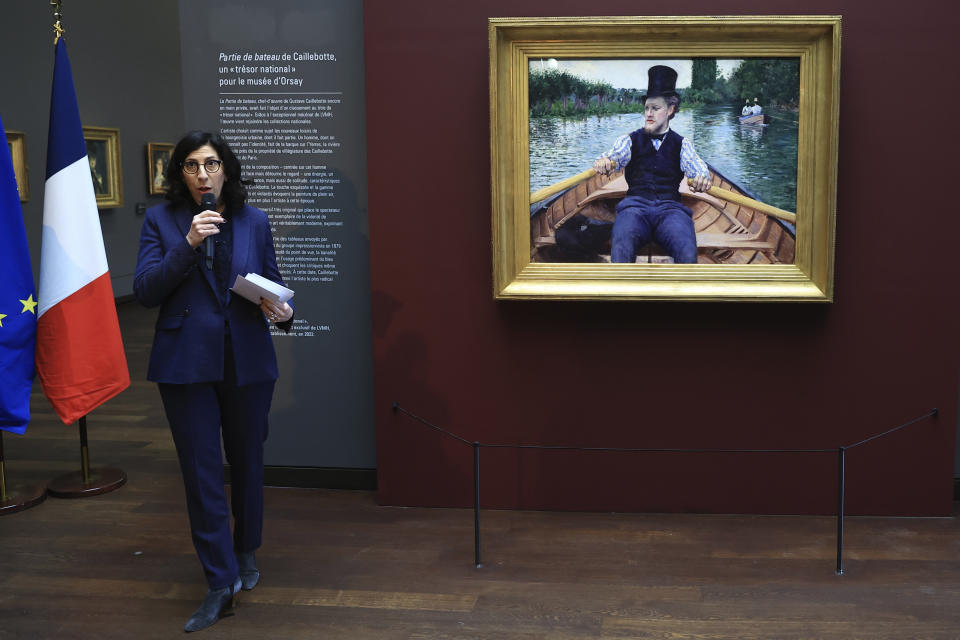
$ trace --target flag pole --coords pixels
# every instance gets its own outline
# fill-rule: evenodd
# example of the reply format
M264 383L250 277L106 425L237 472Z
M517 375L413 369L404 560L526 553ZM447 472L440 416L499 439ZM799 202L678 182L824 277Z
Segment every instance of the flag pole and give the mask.
M61 21L62 15L62 0L51 0L50 4L54 9L54 14L55 22L53 27L55 35L54 40L54 45L56 45L64 32Z
M90 468L89 451L87 435L86 415L78 419L81 449L81 470L65 474L51 480L47 487L47 491L54 497L65 498L77 498L102 494L118 489L126 483L127 479L126 473L122 469L111 467Z
M32 507L43 501L46 497L46 490L42 487L34 486L26 487L17 485L8 489L5 474L5 462L3 444L3 430L0 428L0 515L6 515Z
M79 426L81 449L81 468L83 480L85 484L90 483L89 450L86 425L86 416L84 416L79 419Z

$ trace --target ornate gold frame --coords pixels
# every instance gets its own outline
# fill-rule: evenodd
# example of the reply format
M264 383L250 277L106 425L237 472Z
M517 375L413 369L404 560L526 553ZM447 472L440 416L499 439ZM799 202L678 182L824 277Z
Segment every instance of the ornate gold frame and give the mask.
M157 174L155 168L155 162L157 154L166 153L168 160L172 153L175 145L171 143L147 142L147 155L148 195L164 195L168 188L157 185Z
M26 154L25 133L17 131L6 131L6 138L11 154L14 171L18 189L20 201L25 202L29 201L29 192L28 169Z
M699 16L693 17L489 18L494 297L498 299L614 299L832 302L833 292L841 20L839 16ZM528 99L528 60L547 57L566 58L800 57L800 118L798 142L796 252L794 264L756 265L593 264L530 263Z
M82 126L85 142L103 142L105 150L105 187L103 193L96 193L96 200L98 209L118 207L123 205L119 134L119 129L106 127Z

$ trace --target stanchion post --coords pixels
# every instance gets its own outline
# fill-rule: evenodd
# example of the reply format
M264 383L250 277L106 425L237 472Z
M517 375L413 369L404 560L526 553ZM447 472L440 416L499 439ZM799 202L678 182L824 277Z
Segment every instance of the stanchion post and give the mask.
M479 459L480 443L475 441L473 444L474 462L474 517L475 539L475 564L476 568L482 568L481 555L480 528L480 463Z
M841 446L838 451L838 503L837 526L837 556L836 575L843 575L844 573L842 558L843 548L845 497L845 457L846 449Z

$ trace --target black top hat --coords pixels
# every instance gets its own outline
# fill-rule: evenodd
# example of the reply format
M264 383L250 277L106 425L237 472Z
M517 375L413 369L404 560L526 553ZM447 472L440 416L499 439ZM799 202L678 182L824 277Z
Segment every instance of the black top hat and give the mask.
M670 67L662 65L656 65L648 68L648 82L647 93L644 99L644 103L647 98L677 96L676 88L677 72Z

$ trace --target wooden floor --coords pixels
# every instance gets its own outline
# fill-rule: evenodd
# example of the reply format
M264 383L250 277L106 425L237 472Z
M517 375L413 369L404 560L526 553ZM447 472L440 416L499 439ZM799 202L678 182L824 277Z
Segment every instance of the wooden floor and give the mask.
M202 633L201 637L246 639L491 638L904 639L960 639L960 526L957 519L847 519L845 576L835 576L835 519L822 517L760 517L483 511L483 569L473 567L473 514L470 510L385 508L377 506L374 493L272 488L266 490L265 540L258 556L263 580L253 592L242 594L236 614ZM140 639L177 637L207 590L190 541L179 472L155 387L143 380L154 314L130 302L119 309L134 386L90 416L91 462L122 467L130 477L127 486L102 496L72 500L50 498L33 509L0 517L0 638ZM42 482L79 468L76 428L60 425L42 396L34 397L34 421L25 437L5 435L8 483Z

